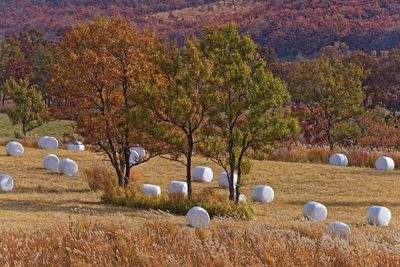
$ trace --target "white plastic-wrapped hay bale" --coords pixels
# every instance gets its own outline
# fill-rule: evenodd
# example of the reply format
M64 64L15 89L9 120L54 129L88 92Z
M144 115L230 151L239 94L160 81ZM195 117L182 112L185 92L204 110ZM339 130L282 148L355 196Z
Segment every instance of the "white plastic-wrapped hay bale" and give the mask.
M246 195L242 194L240 194L239 197L238 202L240 203L244 203L248 200L247 199ZM230 194L231 193L227 192L227 196L229 199ZM235 201L236 199L236 194L235 196Z
M43 145L43 149L50 150L56 150L58 148L59 144L58 140L54 137L46 137L42 143Z
M340 166L347 166L348 164L348 159L346 155L339 153L337 153L330 156L329 162L331 165Z
M375 163L375 166L377 170L393 170L395 167L395 163L393 159L389 157L383 156L377 159Z
M143 184L141 188L141 192L145 195L156 196L161 195L161 187L156 185L148 184Z
M200 207L193 207L188 211L187 216L189 223L192 227L197 228L203 228L208 226L210 222L210 217L207 211L204 209Z
M12 141L13 142L9 142L6 146L6 149L7 155L12 156L22 156L24 152L24 148L23 145L18 142Z
M58 171L59 166L60 162L59 158L54 154L47 154L43 159L43 164L45 169L53 171Z
M325 206L320 203L316 202L309 202L305 204L303 210L303 214L305 218L311 221L324 221L327 217L327 209Z
M218 177L218 184L220 188L229 188L229 185L228 176L227 172L221 172ZM234 175L234 187L236 186L238 177L237 176L236 172Z
M38 147L42 149L44 148L44 141L47 137L48 139L48 136L43 136L39 138L38 143Z
M4 174L0 174L0 190L6 192L8 192L12 190L14 186L13 178L11 176Z
M131 154L133 150L134 151L139 155L140 159L146 158L145 157L146 153L144 148L140 146L138 146L130 148Z
M240 194L239 197L238 201L240 202L238 203L245 203L247 201L247 197L243 194Z
M257 185L252 191L252 197L253 201L260 202L269 203L273 201L274 197L274 190L269 186L261 185Z
M390 222L391 218L391 212L388 208L381 206L372 206L368 209L366 219L368 224L372 225L383 226L388 226Z
M342 222L336 221L335 221L327 226L327 234L333 237L347 238L348 237L351 235L351 231L350 226Z
M76 162L72 160L67 158L60 161L59 165L59 169L62 174L68 176L76 176L76 175L78 171L78 166Z
M84 151L85 149L85 147L83 143L79 141L75 141L73 142L68 144L67 146L67 150L74 151Z
M188 192L187 182L177 181L171 181L168 186L168 193L171 194L181 194L185 196L187 196Z
M138 153L136 151L130 150L130 154L129 159L130 164L132 164L136 163L140 161L140 157Z
M197 166L192 172L192 180L195 181L199 182L208 183L212 181L213 177L213 172L211 168L202 166Z

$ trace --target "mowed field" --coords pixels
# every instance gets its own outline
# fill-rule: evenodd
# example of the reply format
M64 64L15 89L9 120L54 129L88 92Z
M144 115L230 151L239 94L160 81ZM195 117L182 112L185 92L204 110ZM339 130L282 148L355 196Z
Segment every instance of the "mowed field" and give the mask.
M28 231L71 222L97 222L128 225L147 220L149 212L111 206L102 204L100 199L101 193L90 192L81 170L97 164L108 164L103 156L87 152L73 152L65 150L47 151L27 147L23 157L6 157L5 147L0 147L1 172L13 176L15 184L13 192L0 193L0 229ZM314 226L323 228L327 223L337 220L350 224L354 231L367 231L378 228L365 225L365 215L369 205L384 205L392 210L392 220L388 229L399 230L400 216L399 171L379 172L373 169L349 167L343 168L326 165L264 161L254 161L252 172L245 179L243 190L250 200L252 186L260 184L270 185L275 191L275 200L269 204L252 203L257 214L253 222L264 222L280 224L312 224L302 219L302 207L306 201L319 201L328 207L328 220L323 223L314 223ZM167 192L167 185L170 180L184 180L185 166L161 158L157 158L136 168L144 177L143 182L162 185L163 194ZM42 157L49 153L55 153L61 158L68 157L78 162L80 170L77 177L67 177L44 169L42 165ZM215 178L211 184L194 183L194 191L200 192L204 187L212 187L218 190L217 176L221 169L203 158L195 157L194 165L206 165L213 168ZM186 221L183 216L166 215L166 219L177 224L184 225ZM239 222L245 224L250 222Z

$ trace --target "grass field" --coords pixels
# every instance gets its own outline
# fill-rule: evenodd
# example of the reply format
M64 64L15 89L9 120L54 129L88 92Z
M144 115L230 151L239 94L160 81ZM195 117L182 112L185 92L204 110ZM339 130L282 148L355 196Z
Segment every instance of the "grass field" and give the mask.
M82 169L104 161L103 156L85 152L73 152L64 150L46 151L27 147L23 157L5 157L5 147L0 147L1 172L13 175L15 183L14 191L7 193L0 193L0 228L3 233L10 233L14 239L36 238L55 234L56 229L66 231L62 243L75 235L67 231L89 232L99 228L116 233L114 227L125 229L135 239L143 229L159 232L165 240L157 240L161 242L170 242L173 235L186 233L200 239L203 234L215 241L237 227L236 238L245 238L240 235L265 235L279 243L283 251L287 250L287 246L291 241L285 245L285 239L293 235L302 242L311 241L317 252L319 243L326 239L323 234L327 224L335 220L339 220L350 224L353 232L352 246L356 248L361 258L365 249L369 254L375 248L389 255L397 255L400 259L400 249L398 245L400 216L400 195L398 191L400 171L378 172L373 169L349 167L343 168L326 165L261 161L254 161L252 173L246 177L244 193L250 198L253 185L264 184L272 186L275 191L275 201L270 204L254 204L256 218L252 221L235 221L224 219L213 219L208 229L199 231L189 228L183 216L175 216L160 212L142 211L105 205L100 202L100 193L90 192L82 174ZM136 168L145 177L143 182L160 184L165 194L169 180L183 180L185 169L180 164L157 158ZM61 158L69 157L77 161L81 170L77 177L67 177L47 171L42 167L42 157L49 153L55 153ZM392 220L389 227L382 228L365 225L365 215L368 207L375 204L384 205L392 210ZM311 200L320 202L328 206L328 221L321 223L309 223L302 218L302 208L304 203ZM207 165L212 167L216 178L221 169L202 158L195 158L194 165ZM217 187L217 178L210 184L194 183L194 190L199 191L205 187ZM274 262L279 266L281 254L272 254L260 262ZM160 261L169 255L177 257L178 246L174 245L175 251L166 251L158 256ZM220 266L235 265L228 257ZM151 240L141 240L143 247L151 246ZM191 261L184 261L178 257L176 263L186 265ZM251 253L251 247L245 247L241 253ZM0 239L0 244L9 242L4 237ZM22 233L34 233L30 237ZM156 265L143 263L143 266ZM286 253L294 252L289 249ZM209 264L218 264L213 261ZM84 234L80 237L86 239ZM214 252L223 253L218 250Z
M64 120L56 120L58 121L53 121L46 123L26 134L28 138L36 138L42 135L49 135L57 137L61 140L63 136L63 134L72 132L72 122ZM22 134L21 125L17 125L13 126L10 121L6 113L0 113L0 137L2 138L11 139L15 137L14 131L18 132Z

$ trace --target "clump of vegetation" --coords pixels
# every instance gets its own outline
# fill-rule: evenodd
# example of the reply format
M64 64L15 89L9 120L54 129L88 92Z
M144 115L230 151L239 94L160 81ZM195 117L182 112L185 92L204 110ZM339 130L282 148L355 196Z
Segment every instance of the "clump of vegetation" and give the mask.
M218 196L218 194L208 193L211 191L199 194L194 194L191 199L186 198L179 194L169 195L171 196L162 195L158 197L144 195L137 189L138 185L131 184L130 186L123 188L122 187L110 186L106 188L102 197L102 201L108 204L111 204L133 208L152 210L160 210L178 215L186 215L187 213L192 207L199 206L207 210L211 218L217 216L224 217L232 217L236 219L243 219L248 220L253 218L254 212L250 205L242 203L238 204L228 200L227 196L223 197Z

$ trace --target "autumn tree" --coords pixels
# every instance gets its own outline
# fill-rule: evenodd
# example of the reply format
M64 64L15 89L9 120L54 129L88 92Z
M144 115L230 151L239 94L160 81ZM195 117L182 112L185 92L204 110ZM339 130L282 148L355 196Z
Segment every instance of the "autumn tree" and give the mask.
M158 154L157 143L150 140L151 136L145 135L142 130L148 121L148 114L141 112L139 97L145 90L153 73L157 68L155 58L159 50L157 38L152 33L137 31L130 22L117 18L112 19L98 18L93 23L89 23L78 26L68 31L61 46L62 56L55 68L55 83L53 95L58 103L65 103L61 107L63 113L68 113L76 122L76 129L88 144L92 145L94 150L104 152L108 157L115 170L120 186L129 184L131 168L148 160ZM149 153L143 158L138 161L130 160L131 148L138 145L144 146Z
M155 125L152 129L151 134L169 148L170 159L180 162L186 166L186 177L188 188L188 196L191 197L192 193L191 179L192 157L196 145L204 141L200 133L203 126L207 121L207 113L210 108L213 88L210 86L211 72L212 67L208 59L206 59L201 51L198 40L194 38L187 38L182 49L175 46L167 48L164 56L160 63L161 74L164 80L162 85L151 88L147 92L146 100L147 106L151 111L154 117ZM180 160L181 154L185 157L184 161ZM154 133L155 128L158 132ZM161 128L164 132L160 133Z
M33 86L29 86L29 82L26 80L15 81L12 77L3 84L2 89L5 95L11 99L16 106L7 112L7 113L13 125L20 124L22 125L22 131L25 137L26 133L40 126L45 122L47 117L46 114L45 104L42 100L42 95L40 91L37 87Z
M308 61L298 65L289 77L290 89L294 100L305 106L309 111L309 116L315 116L315 110L321 110L325 125L319 125L323 127L330 148L333 149L335 142L341 138L336 138L340 132L348 133L355 130L350 128L355 126L355 124L349 123L351 119L358 115L362 112L362 103L364 98L362 85L363 69L354 64L337 59L330 59L322 58L314 61Z
M257 47L248 36L239 34L235 26L228 25L221 27L206 28L205 36L201 43L205 55L213 64L212 78L214 104L210 111L208 129L206 129L209 139L200 147L203 154L218 164L228 173L229 189L229 199L238 201L243 170L246 165L246 157L251 151L256 152L278 140L291 134L296 128L295 120L288 118L283 105L290 99L283 82L274 76L266 68L265 60L258 56ZM238 179L236 191L233 177L236 170Z

